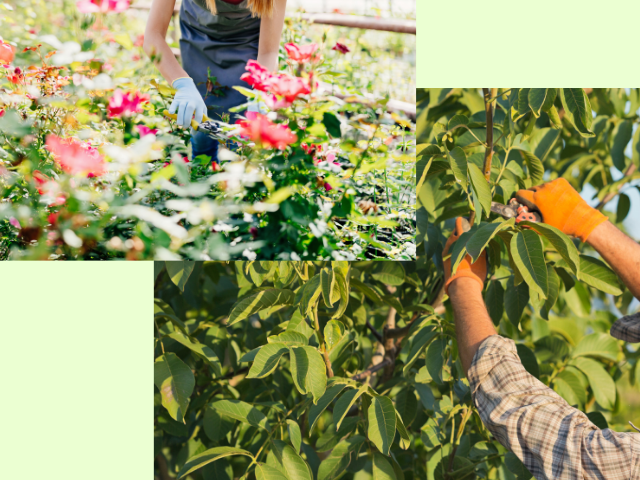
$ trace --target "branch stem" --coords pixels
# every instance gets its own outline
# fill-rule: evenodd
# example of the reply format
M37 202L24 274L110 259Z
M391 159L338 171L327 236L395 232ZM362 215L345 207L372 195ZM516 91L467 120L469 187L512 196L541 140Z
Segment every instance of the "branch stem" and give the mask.
M486 88L482 88L483 92L485 105L486 123L486 143L484 163L484 175L487 181L490 181L492 157L493 155L493 102L497 94L497 88L490 89Z

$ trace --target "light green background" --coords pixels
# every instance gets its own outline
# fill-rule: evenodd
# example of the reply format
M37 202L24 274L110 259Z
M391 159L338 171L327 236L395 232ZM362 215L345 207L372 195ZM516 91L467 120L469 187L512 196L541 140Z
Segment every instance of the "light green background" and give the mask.
M539 0L535 1L507 0L480 1L476 0L443 1L433 0L416 0L417 14L417 87L446 87L455 88L479 86L509 87L515 85L522 87L546 86L553 85L565 87L636 87L640 79L640 63L637 59L640 11L640 2L636 0Z
M0 262L0 413L0 479L89 480L151 479L153 450L151 396L153 370L150 321L153 291L153 262Z

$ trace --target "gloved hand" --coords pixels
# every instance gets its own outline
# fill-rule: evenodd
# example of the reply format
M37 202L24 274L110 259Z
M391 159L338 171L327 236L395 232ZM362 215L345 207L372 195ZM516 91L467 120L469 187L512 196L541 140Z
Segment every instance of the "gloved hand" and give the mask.
M584 242L595 228L609 218L588 205L566 179L559 178L553 181L532 188L528 190L519 190L516 194L516 199L529 208L541 212L543 222L560 229L565 234L577 237Z
M198 124L202 122L204 115L207 109L206 105L193 80L188 77L183 77L175 80L172 85L177 91L169 110L172 115L178 110L177 123L185 128L190 128L192 117Z
M258 113L265 115L269 110L266 104L260 99L259 100L253 99L249 104L245 116L251 121L256 115Z
M478 281L482 288L487 275L487 265L486 254L484 251L476 262L472 264L472 259L470 255L466 254L459 264L455 274L451 277L451 258L444 261L445 281L445 291L448 295L448 286L456 279L462 277L469 277ZM446 243L443 252L443 257L448 254L452 244L464 233L462 217L457 217L454 229Z

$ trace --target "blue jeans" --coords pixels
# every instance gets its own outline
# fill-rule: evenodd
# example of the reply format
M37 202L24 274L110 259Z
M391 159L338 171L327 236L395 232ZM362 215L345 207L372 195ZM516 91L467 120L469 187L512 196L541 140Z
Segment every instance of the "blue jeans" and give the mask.
M191 128L192 162L198 155L206 155L211 157L211 163L218 163L217 153L218 151L218 141L205 132L199 131L195 131Z

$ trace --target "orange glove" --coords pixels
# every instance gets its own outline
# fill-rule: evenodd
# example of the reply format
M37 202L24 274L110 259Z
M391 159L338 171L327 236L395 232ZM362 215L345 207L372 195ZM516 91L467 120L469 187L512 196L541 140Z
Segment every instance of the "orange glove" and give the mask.
M486 253L483 253L474 264L470 255L466 254L459 264L455 274L451 277L451 257L444 261L445 281L445 293L448 293L448 286L456 279L462 277L471 277L478 281L483 288L484 282L487 275L487 268ZM464 233L462 216L456 219L456 224L454 229L446 243L443 252L443 257L447 255L452 244Z
M565 178L558 179L530 189L516 191L516 199L529 208L540 212L544 222L559 229L565 234L577 237L584 242L595 228L609 218L588 205Z

